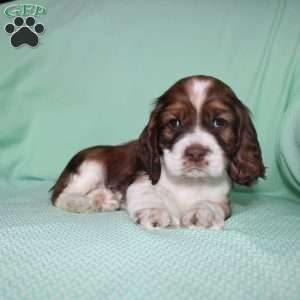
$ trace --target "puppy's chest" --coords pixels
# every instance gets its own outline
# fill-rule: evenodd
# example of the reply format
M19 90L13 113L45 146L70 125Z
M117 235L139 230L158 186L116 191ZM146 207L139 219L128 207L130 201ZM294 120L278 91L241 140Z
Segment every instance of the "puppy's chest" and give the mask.
M172 207L180 211L184 211L189 209L193 206L204 201L208 201L217 202L223 199L228 195L230 188L230 183L225 179L217 183L204 182L189 182L175 183L164 179L157 184L157 190L161 196L163 201L168 207Z

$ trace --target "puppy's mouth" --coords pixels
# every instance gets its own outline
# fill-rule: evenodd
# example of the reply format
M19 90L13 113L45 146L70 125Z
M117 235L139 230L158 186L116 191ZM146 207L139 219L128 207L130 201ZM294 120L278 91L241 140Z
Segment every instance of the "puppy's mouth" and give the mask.
M205 160L203 161L196 162L184 161L183 166L184 164L184 170L188 171L192 170L191 171L197 170L201 171L202 169L202 171L207 168L209 164L208 161Z
M185 166L183 170L185 175L189 177L204 177L208 176L208 174L206 170L208 163L204 164L203 163L199 164L185 165Z

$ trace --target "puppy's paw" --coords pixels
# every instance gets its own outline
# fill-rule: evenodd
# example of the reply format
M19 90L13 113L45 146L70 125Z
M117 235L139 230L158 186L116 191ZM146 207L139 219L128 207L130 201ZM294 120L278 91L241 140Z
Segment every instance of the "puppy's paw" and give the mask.
M198 228L202 229L209 228L219 230L224 228L224 215L220 208L216 205L212 203L213 204L202 204L190 210L182 217L181 222L183 226L191 228Z
M104 212L108 212L118 210L120 207L120 202L118 200L112 199L106 199L106 200L102 202L101 206L101 210Z
M96 210L99 211L107 212L116 210L120 208L121 198L122 200L122 194L118 192L113 192L107 189L103 188L92 190L87 196L87 197L91 203L92 202Z
M165 209L157 208L149 208L147 209L143 209L138 211L135 215L135 221L139 224L143 225L145 228L150 229L156 229L163 228L167 227L171 225L171 218L169 214Z

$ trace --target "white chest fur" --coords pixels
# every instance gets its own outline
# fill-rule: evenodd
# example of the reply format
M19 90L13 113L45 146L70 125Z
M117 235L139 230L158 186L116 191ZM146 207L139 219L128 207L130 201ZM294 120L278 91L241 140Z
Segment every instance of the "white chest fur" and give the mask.
M156 185L152 185L147 175L140 178L129 187L126 194L127 204L127 208L130 215L132 215L139 210L150 208L165 208L174 216L180 218L184 213L198 204L208 201L218 203L224 202L229 192L231 184L226 172L223 176L216 178L194 178L174 177L167 173L164 167L162 166L161 176L159 181Z
M166 171L163 167L160 179L158 183L153 189L159 194L169 195L166 197L162 197L164 204L175 213L180 215L194 206L204 201L219 202L224 201L224 198L228 195L231 184L226 174L217 178L183 178L173 177L169 174Z

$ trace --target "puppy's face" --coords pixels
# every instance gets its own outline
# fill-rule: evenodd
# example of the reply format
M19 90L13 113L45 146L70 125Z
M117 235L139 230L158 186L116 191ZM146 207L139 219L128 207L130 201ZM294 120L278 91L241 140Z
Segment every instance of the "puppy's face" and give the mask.
M154 185L159 180L161 167L161 163L171 175L181 177L206 178L223 176L226 171L232 180L240 184L249 185L259 177L263 177L265 169L262 160L261 153L255 130L246 107L240 102L232 90L222 82L214 78L206 76L192 76L178 81L157 100L156 106L150 117L149 121L140 138L140 148L139 155Z

